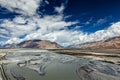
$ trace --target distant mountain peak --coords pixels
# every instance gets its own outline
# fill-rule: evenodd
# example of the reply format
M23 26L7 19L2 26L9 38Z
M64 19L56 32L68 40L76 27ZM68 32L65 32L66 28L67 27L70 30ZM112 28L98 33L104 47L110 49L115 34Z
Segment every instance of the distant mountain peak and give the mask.
M30 40L24 41L18 44L7 44L3 47L8 48L17 48L15 47L24 48L36 48L45 49L49 49L60 48L62 47L58 44L57 43L45 40L40 40L36 39L34 40Z

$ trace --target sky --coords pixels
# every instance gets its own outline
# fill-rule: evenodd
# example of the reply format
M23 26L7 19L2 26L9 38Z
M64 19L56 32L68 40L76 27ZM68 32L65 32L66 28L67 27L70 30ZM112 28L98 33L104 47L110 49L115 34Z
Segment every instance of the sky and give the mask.
M120 36L120 0L29 0L31 1L25 0L0 0L0 44L2 45L6 44L19 43L23 41L30 40L38 39L43 40L47 40L58 43L60 45L65 47L82 43L103 40L113 37L118 36Z

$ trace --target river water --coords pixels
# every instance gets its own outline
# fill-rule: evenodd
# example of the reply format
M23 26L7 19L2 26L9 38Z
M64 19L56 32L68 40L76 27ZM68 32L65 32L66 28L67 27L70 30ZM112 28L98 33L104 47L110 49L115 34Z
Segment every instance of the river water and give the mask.
M5 74L8 80L109 80L120 80L120 75L118 69L119 71L119 66L114 66L110 64L109 65L109 66L104 63L102 63L98 64L98 62L83 58L77 58L72 56L60 54L56 54L48 51L46 50L18 50L18 51L11 53L7 54L5 57L6 60L10 62L6 64L3 63L4 74ZM96 77L92 74L94 73L95 74L97 73ZM92 69L92 71L89 75L89 73ZM109 76L105 76L109 74L111 75ZM93 67L92 67L93 65L97 65ZM95 78L91 78L91 77L95 77ZM107 71L104 70L108 69L107 70ZM86 77L87 75L88 77L88 78ZM103 74L105 75L100 75ZM101 68L102 67L104 68ZM98 78L100 79L97 79Z

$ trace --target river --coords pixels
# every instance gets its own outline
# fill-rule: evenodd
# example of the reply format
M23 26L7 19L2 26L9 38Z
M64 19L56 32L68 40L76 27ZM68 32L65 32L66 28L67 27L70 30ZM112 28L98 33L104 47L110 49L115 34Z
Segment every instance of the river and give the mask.
M0 80L5 80L3 79L10 80L120 80L120 67L116 65L106 63L92 60L91 59L81 58L77 58L73 56L65 55L61 54L57 54L50 52L46 50L18 50L12 53L9 53L4 56L4 62L2 62L1 60L1 67L2 65L1 71ZM6 60L8 63L5 62Z

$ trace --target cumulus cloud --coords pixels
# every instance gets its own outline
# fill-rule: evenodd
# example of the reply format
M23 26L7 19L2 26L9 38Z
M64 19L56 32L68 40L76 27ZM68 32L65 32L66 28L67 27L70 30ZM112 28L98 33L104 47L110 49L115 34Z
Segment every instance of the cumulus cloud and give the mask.
M109 27L105 30L100 30L96 32L89 35L88 36L88 40L89 38L88 42L90 40L91 41L95 41L104 40L112 37L119 36L120 36L120 22L115 22L117 23L114 23Z
M6 8L12 12L15 12L26 15L35 15L36 13L36 11L40 5L40 2L41 4L42 0L28 0L30 1L26 0L0 0L0 4L1 6Z
M65 7L63 4L61 6L57 7L55 7L55 11L59 14L53 15L45 15L42 17L39 16L36 12L37 8L38 10L39 4L43 1L41 0L29 0L31 1L23 0L10 0L12 1L4 0L0 0L0 4L1 6L6 8L12 12L14 12L12 11L22 14L19 16L14 17L16 18L10 19L4 19L0 25L3 28L1 29L0 27L0 37L8 39L6 40L8 41L4 41L4 44L11 43L18 43L27 40L39 39L44 40L48 40L59 43L61 45L65 47L72 45L78 44L81 43L89 42L93 41L97 41L105 39L116 36L120 36L120 22L114 23L109 27L105 30L101 30L97 31L94 33L88 34L81 31L75 30L70 30L66 28L69 26L71 26L78 23L79 22L74 21L70 22L66 22L65 20L66 16L63 15L63 14ZM98 23L104 22L103 21L103 20L99 20ZM76 27L76 29L81 27L79 26L74 26ZM22 36L24 35L24 37L22 38L19 37ZM0 41L0 43L2 43L3 45L3 41ZM5 36L5 35L9 35L10 36ZM30 17L26 17L26 15L28 16Z
M1 24L1 26L11 31L11 37L19 37L20 35L23 35L23 34L28 34L28 33L31 33L31 31L34 31L36 27L35 27L37 25L33 22L28 20L25 21L24 22L27 22L25 25L19 24L19 23L23 23L23 21L22 22L16 22L15 20L18 19L17 17L16 18L14 18L14 20L12 21L11 20L4 20L3 23ZM21 20L20 20L21 21ZM28 22L27 21L28 21Z

